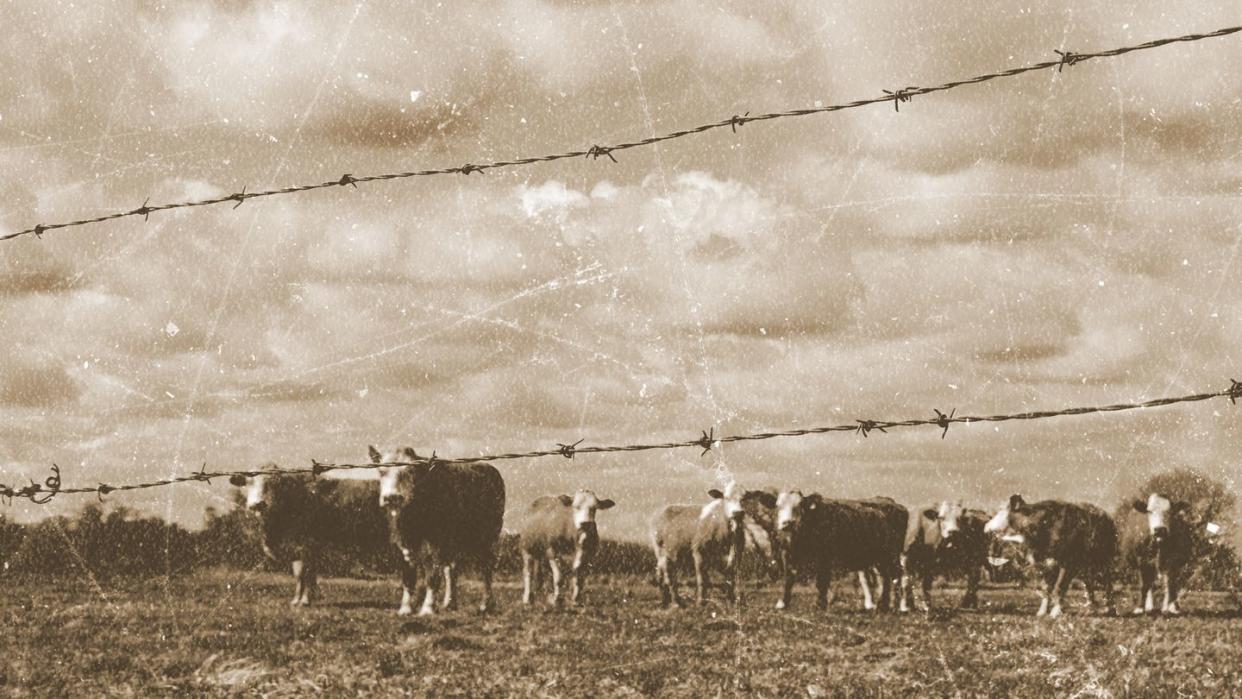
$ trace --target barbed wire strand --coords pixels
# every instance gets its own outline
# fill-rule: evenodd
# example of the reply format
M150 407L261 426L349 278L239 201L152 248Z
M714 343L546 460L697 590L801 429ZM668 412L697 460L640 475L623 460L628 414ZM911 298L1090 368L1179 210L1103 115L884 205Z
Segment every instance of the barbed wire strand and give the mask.
M27 499L36 504L45 504L59 494L95 494L101 498L111 493L155 488L190 482L210 482L215 478L251 477L276 473L320 475L330 471L350 469L370 469L428 464L467 464L559 456L570 459L580 454L590 454L700 448L703 454L722 444L841 432L854 432L865 437L876 431L887 434L891 429L936 426L944 439L951 425L993 422L1023 421L1145 409L1224 398L1235 404L1242 398L1242 382L1231 379L1231 385L1225 390L1162 398L1139 402L980 416L957 416L953 410L946 414L934 408L935 417L894 421L857 419L853 423L716 437L713 429L702 432L700 438L682 441L605 446L580 446L583 440L571 443L558 444L552 449L442 459L434 453L429 457L418 457L414 460L356 464L312 461L309 467L277 468L231 471L207 471L206 464L196 473L146 482L121 485L99 484L95 486L64 488L61 484L61 468L52 464L52 474L42 483L31 482L29 486L15 487L0 484L0 500L10 504L13 499Z
M0 235L0 241L31 235L41 238L44 233L58 229L85 226L128 217L142 216L146 221L152 213L233 202L234 210L248 200L351 185L356 190L359 184L408 178L482 172L581 157L597 160L602 156L616 163L613 153L664 142L727 127L736 133L737 127L753 122L806 116L862 107L891 101L895 108L914 97L1042 70L1055 69L1060 73L1064 68L1092 59L1114 57L1137 51L1152 49L1176 43L1193 42L1230 35L1242 31L1242 25L1208 32L1154 40L1135 45L1089 53L1055 50L1057 59L999 71L929 87L907 87L896 90L882 90L882 96L860 99L845 103L757 114L733 115L727 119L637 140L608 145L592 145L589 149L451 167L359 176L347 173L337 179L324 182L248 192L246 187L235 193L204 199L151 205L148 198L139 208L59 223L39 224L27 229Z

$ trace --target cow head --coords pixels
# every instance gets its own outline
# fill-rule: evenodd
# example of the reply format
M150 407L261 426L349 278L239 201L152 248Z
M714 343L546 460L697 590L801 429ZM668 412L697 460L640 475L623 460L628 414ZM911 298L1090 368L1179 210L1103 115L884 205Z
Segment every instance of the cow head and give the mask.
M1002 535L1012 530L1021 530L1022 526L1026 519L1024 511L1027 504L1020 495L1014 493L1009 500L1008 504L997 512L987 523L984 527L984 533Z
M780 492L776 502L776 528L783 533L794 533L800 525L805 514L817 510L822 503L822 497L816 493L805 495L799 490Z
M1146 515L1149 533L1157 543L1163 542L1174 527L1185 528L1197 524L1201 517L1188 502L1175 501L1166 496L1153 492L1146 501L1137 500L1132 504L1135 511ZM1213 523L1206 523L1211 526L1205 527L1205 532L1210 532L1212 528L1220 529Z
M419 474L427 468L420 466L385 466L377 469L380 482L380 506L396 513L409 499L415 482ZM368 446L369 454L372 464L411 462L416 462L421 459L411 447L396 448L382 453L373 446Z
M956 541L956 534L961 530L965 509L960 501L942 501L937 508L928 509L923 512L924 517L937 523L942 544L947 547L952 547Z
M745 491L737 482L730 482L723 491L713 488L707 492L714 501L704 508L703 516L708 516L714 508L718 508L728 520L731 531L737 529L742 523L745 514L745 510L742 503L742 496Z
M263 467L263 471L272 471L272 473L260 473L254 476L234 475L229 477L229 484L239 488L243 488L245 497L244 506L248 511L261 515L269 514L274 505L280 505L288 498L290 489L297 480L276 472L276 464L268 464Z
M576 492L573 497L566 495L559 496L560 502L566 507L571 508L574 524L579 530L595 527L595 517L597 510L604 510L612 508L616 503L610 499L599 499L592 491L583 489Z

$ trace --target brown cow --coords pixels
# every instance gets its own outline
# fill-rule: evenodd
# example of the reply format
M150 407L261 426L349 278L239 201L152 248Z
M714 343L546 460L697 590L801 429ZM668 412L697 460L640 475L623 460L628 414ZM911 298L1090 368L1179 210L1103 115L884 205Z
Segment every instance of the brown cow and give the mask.
M576 606L581 604L585 573L597 551L599 538L595 520L596 511L610 509L616 504L610 499L599 499L591 490L578 490L573 497L567 495L539 497L531 504L520 538L524 572L524 604L531 604L535 587L540 587L543 571L542 560L546 559L551 570L553 588L549 600L554 605L560 605L562 575L561 570L561 557L572 553L572 602Z
M406 447L382 455L373 445L369 451L373 463L407 462L413 465L379 468L380 487L378 500L389 513L392 537L400 550L403 596L398 615L411 614L420 564L425 561L428 567L426 595L418 614L429 615L435 612L436 586L441 576L434 573L442 569L445 588L444 608L456 608L456 579L458 564L472 559L478 564L484 586L484 599L479 609L486 612L493 607L492 580L505 504L505 484L498 471L488 463L452 464L421 461L413 449Z
M1177 615L1181 613L1178 603L1179 593L1194 551L1194 530L1198 528L1201 518L1191 505L1184 501L1176 501L1155 492L1145 501L1135 500L1132 511L1118 522L1121 535L1122 562L1128 567L1138 568L1141 586L1139 601L1132 614L1155 613L1155 588L1158 576L1164 577L1164 597L1160 612L1167 615Z
M293 605L308 606L318 594L317 577L320 552L326 545L348 546L354 553L362 553L378 559L385 559L393 554L388 535L387 517L378 502L378 484L372 481L324 478L314 478L309 474L288 474L273 472L250 477L232 476L229 483L245 489L245 507L260 518L263 550L270 559L291 564L295 582Z
M656 578L661 590L662 606L667 607L672 603L682 606L676 578L676 568L692 559L696 577L696 604L704 604L710 569L715 568L723 572L726 595L730 602L736 602L737 567L745 546L747 528L746 511L759 495L760 491L745 491L735 483L730 483L723 492L717 489L708 490L713 500L705 506L693 505L670 505L657 512L651 520L651 537L656 559ZM761 537L752 537L757 547L763 547ZM764 558L772 557L769 550Z
M1092 607L1095 608L1095 591L1104 591L1107 614L1115 614L1113 595L1113 573L1117 547L1117 531L1113 520L1102 509L1090 504L1079 504L1050 500L1027 504L1021 496L1014 494L1010 500L985 526L984 531L989 534L1013 533L1021 536L1029 558L1044 575L1044 586L1040 589L1041 603L1037 616L1061 617L1064 597L1074 577L1082 575Z
M960 603L962 608L977 608L979 583L981 572L988 562L989 540L983 530L989 518L987 514L979 510L966 510L960 501L943 501L935 507L928 508L910 518L904 543L902 560L903 576L900 611L906 612L915 607L913 588L915 577L920 579L924 605L929 613L933 607L931 592L934 575L962 574L966 577L967 589Z
M890 599L893 581L900 579L900 555L909 512L889 498L874 498L868 501L825 499L817 493L805 495L795 490L780 493L772 504L775 508L781 561L784 574L783 594L775 607L786 610L791 603L792 589L797 573L804 568L815 572L819 609L825 609L832 575L835 570L860 571L865 597L871 596L864 573L872 567L877 569L882 581L882 607Z

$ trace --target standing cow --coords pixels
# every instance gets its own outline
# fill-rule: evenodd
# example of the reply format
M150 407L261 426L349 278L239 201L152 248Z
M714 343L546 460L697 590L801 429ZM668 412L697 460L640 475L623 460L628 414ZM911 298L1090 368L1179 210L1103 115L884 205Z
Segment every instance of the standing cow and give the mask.
M322 548L333 545L348 548L351 552L382 560L391 555L387 519L378 502L379 485L372 481L316 478L308 474L288 474L273 471L252 477L232 476L229 483L245 489L245 507L260 518L261 544L266 555L274 561L290 563L295 580L295 592L290 604L308 606L318 594L317 575Z
M585 572L592 562L598 547L599 539L595 518L597 510L611 509L615 503L610 499L599 499L591 490L579 490L571 497L567 495L539 497L530 505L520 538L523 561L524 604L532 604L534 590L541 586L543 571L542 562L545 558L551 570L552 590L549 600L554 605L560 605L562 576L561 557L572 553L572 603L576 606L581 604Z
M1146 501L1136 500L1133 504L1133 511L1123 515L1119 523L1122 545L1122 561L1128 567L1137 567L1140 577L1141 587L1139 601L1133 614L1155 613L1155 589L1158 575L1164 577L1164 597L1160 612L1167 615L1181 614L1178 604L1179 593L1195 548L1194 529L1198 526L1199 518L1191 505L1187 502L1174 500L1153 492Z
M935 507L928 508L910 517L903 548L902 563L903 573L901 591L900 611L906 612L915 607L913 588L916 577L921 581L922 599L927 611L932 611L931 587L934 575L962 574L966 577L967 589L960 603L962 608L978 608L978 590L981 572L988 561L989 543L984 528L989 518L983 511L965 509L960 501L943 501Z
M505 504L505 485L498 471L487 463L453 464L420 460L413 449L406 447L383 454L371 445L369 452L373 464L406 462L412 465L379 467L379 501L388 512L392 536L400 551L403 596L398 615L410 615L417 586L420 563L427 564L426 592L419 615L434 615L438 571L442 570L445 589L444 608L455 609L457 600L457 568L460 563L472 561L478 564L484 586L484 599L479 610L488 612L493 606L492 580Z
M874 567L883 581L882 605L891 598L893 582L900 579L900 556L909 511L887 498L866 501L825 499L817 493L805 495L796 490L782 492L770 504L775 508L781 561L784 577L783 593L775 608L784 610L791 605L792 589L797 573L804 569L815 572L818 608L825 609L833 571L861 571L865 598L871 597L864 573Z
M1044 586L1040 589L1041 603L1037 616L1061 617L1064 597L1074 577L1081 576L1086 586L1091 606L1095 608L1095 591L1104 591L1107 614L1115 614L1113 595L1113 574L1118 542L1116 526L1108 514L1094 505L1069 503L1055 500L1027 503L1017 494L984 526L985 533L1020 535L1029 558L1044 575Z
M710 570L714 568L723 573L726 596L730 602L736 602L737 570L745 545L747 528L746 511L762 493L758 491L744 491L737 483L730 483L723 492L717 489L708 490L713 500L706 505L670 505L657 512L651 520L651 537L656 559L656 577L662 594L662 606L666 607L675 602L679 607L683 604L678 591L676 569L692 560L696 577L696 604L704 604ZM759 537L752 537L757 547L763 543ZM771 558L768 550L764 558Z

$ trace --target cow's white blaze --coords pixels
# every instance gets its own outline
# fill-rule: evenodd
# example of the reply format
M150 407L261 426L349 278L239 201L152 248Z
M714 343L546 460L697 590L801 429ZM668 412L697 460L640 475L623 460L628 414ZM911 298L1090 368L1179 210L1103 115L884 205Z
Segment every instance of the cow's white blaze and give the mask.
M586 524L594 524L596 512L599 509L607 509L613 506L613 502L609 500L600 500L591 490L580 490L575 493L572 504L574 526L580 528Z
M803 498L802 494L797 491L781 492L777 498L776 511L777 509L776 518L777 527L781 529L787 529L793 526L797 523L799 506Z
M960 501L956 502L942 501L939 505L937 515L940 529L941 537L946 539L959 530L960 526L959 520L963 513L963 507Z
M1010 510L1007 505L995 514L988 522L984 528L985 533L993 533L1004 532L1008 530L1010 526Z
M380 491L379 496L381 505L385 505L388 501L390 497L399 495L398 480L399 482L400 468L398 467L379 469L380 485Z
M1151 494L1146 504L1146 512L1149 526L1149 530L1153 535L1159 533L1167 532L1169 521L1169 514L1171 510L1172 503L1169 499L1157 494Z
M706 519L714 515L716 511L721 511L726 518L732 520L740 519L744 513L741 497L745 490L735 482L730 482L722 493L718 491L711 491L715 499L702 508L700 519Z
M246 492L246 508L253 509L264 502L266 483L266 476L262 475L258 475L253 477L249 483Z

